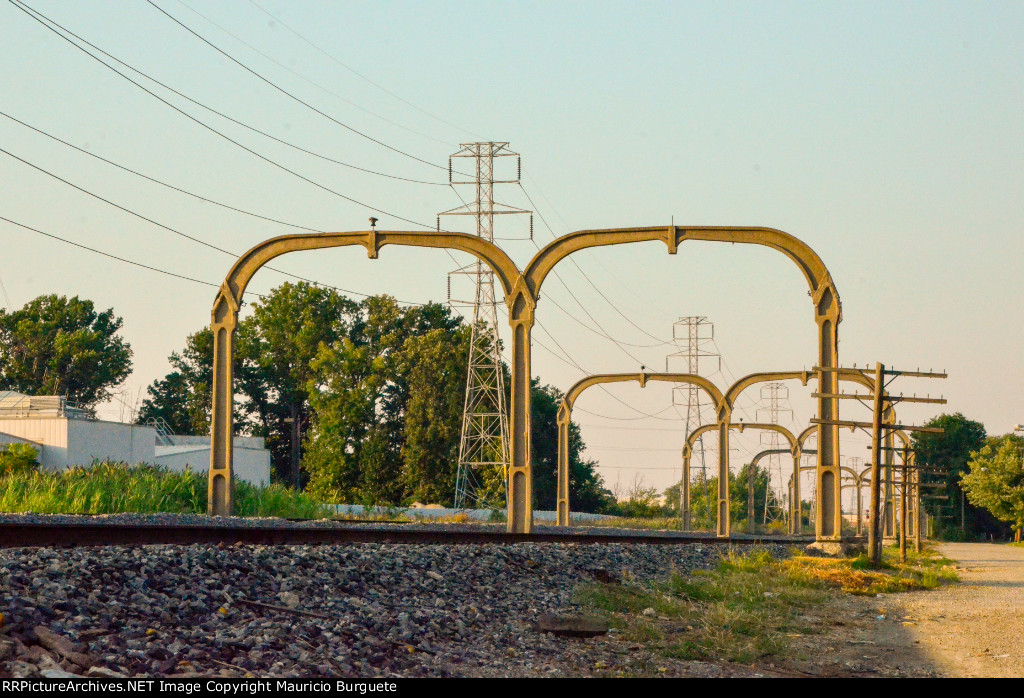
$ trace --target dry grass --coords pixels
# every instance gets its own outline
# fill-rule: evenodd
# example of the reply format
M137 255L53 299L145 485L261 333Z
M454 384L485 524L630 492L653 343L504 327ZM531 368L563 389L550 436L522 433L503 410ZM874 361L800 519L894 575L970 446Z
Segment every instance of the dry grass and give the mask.
M898 548L885 548L883 552L883 566L877 570L871 569L870 562L866 556L851 558L815 558L797 555L783 563L794 572L827 584L844 592L857 595L873 595L881 593L895 593L933 588L957 580L952 561L930 551L919 553L908 552L907 562L900 562Z
M715 570L687 574L673 573L668 581L645 586L628 580L613 584L586 584L577 590L576 601L587 611L603 615L627 642L642 643L665 657L749 663L767 657L787 657L792 638L821 632L806 620L810 608L816 616L828 615L828 602L841 592L861 595L927 589L956 578L949 568L951 561L929 553L913 556L904 564L898 564L898 552L886 550L886 568L870 571L865 557L840 559L795 556L779 560L762 551L724 557Z
M728 555L715 570L688 574L674 573L668 581L648 587L634 584L589 584L577 590L577 600L586 609L604 615L613 626L619 628L625 640L648 645L664 656L673 658L746 662L786 652L789 634L804 634L811 631L800 619L801 610L823 604L829 593L825 585L804 575L794 574L763 551L742 555Z

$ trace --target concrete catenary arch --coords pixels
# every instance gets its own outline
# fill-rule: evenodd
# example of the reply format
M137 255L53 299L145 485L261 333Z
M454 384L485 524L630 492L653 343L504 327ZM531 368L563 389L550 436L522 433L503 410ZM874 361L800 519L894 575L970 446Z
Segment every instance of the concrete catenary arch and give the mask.
M841 485L841 487L854 487L856 496L857 518L856 535L861 535L863 528L862 514L863 510L863 488L870 484L872 468L870 464L857 473L854 469L847 466L841 466L839 471L848 473L853 482L849 485ZM903 430L891 430L892 434L901 440L906 453L901 452L902 466L908 467L912 470L908 475L902 467L901 486L913 489L914 482L913 473L913 466L916 460L916 455L911 449L911 444L908 434ZM789 486L791 494L791 502L799 496L799 478L795 478L791 475L789 482ZM813 431L810 427L797 438L802 446ZM911 527L911 535L917 535L917 519L912 517L907 519ZM915 497L912 503L916 518L918 505L917 498L918 491L915 489ZM895 415L890 402L888 406L888 419L895 420ZM799 470L803 472L816 470L813 466L801 466ZM817 453L813 450L803 450L803 455ZM884 479L889 480L891 475L881 474ZM903 475L906 475L906 482L903 481ZM791 516L793 510L791 506Z
M211 328L214 340L211 453L208 490L208 513L212 515L231 515L233 507L232 469L233 393L232 359L239 312L244 292L253 275L264 265L279 256L293 252L351 246L363 246L372 260L377 258L381 247L388 244L410 246L454 249L472 254L490 267L501 284L507 297L511 296L520 276L518 268L501 249L474 235L371 230L359 232L286 235L267 240L257 245L241 256L231 269L220 288L212 310Z
M807 281L818 331L818 367L835 368L838 364L838 325L841 320L841 305L837 289L824 263L808 245L784 231L762 227L709 227L661 226L579 231L558 238L540 250L522 272L500 248L476 236L453 233L370 231L280 236L258 244L238 260L223 283L213 306L214 360L211 466L209 477L209 514L229 514L232 510L232 412L233 389L231 371L234 337L242 294L253 274L269 260L289 252L355 245L365 246L371 258L376 258L381 247L388 244L455 249L472 254L493 269L504 290L510 318L511 336L510 463L508 479L508 531L528 534L532 529L532 486L530 432L531 334L542 283L558 262L577 251L595 247L650 241L664 241L670 254L675 254L680 243L690 240L761 245L779 251L795 263ZM818 490L826 498L838 504L837 468L839 458L837 425L819 426ZM836 539L840 531L837 505L834 518L818 516L816 531L820 539ZM838 417L838 398L819 397L819 418L828 421ZM835 371L819 372L819 394L835 395L838 383Z
M792 457L794 472L798 472L803 454L802 445L799 435L795 435L788 429L778 424L766 423L740 423L736 427L741 433L746 429L754 429L775 432L785 437L790 446L790 453ZM790 524L790 533L797 534L801 533L798 509L794 527L793 509L791 501ZM756 464L756 460L752 460L752 467Z
M557 522L559 526L569 526L569 431L573 406L578 398L586 389L595 385L621 382L638 381L641 387L645 387L648 381L655 381L692 384L705 391L711 399L718 413L724 397L720 390L709 380L699 375L680 373L641 373L597 374L583 378L572 386L565 394L559 406L557 418L558 427Z
M794 479L791 473L788 486L788 490L790 497L789 526L791 534L798 535L802 534L802 524L798 501L795 497L793 486ZM759 461L765 456L791 454L793 449L768 449L755 454L751 461L751 468L756 467ZM806 440L804 434L815 431L817 427L813 425L796 437L800 452L800 457L818 453L815 449L805 449L804 444ZM801 470L806 469L814 470L814 467L808 468L801 467ZM799 459L794 462L799 463Z
M676 254L680 244L688 240L750 244L768 247L782 253L797 265L808 285L818 331L818 366L824 368L838 367L838 325L842 318L840 298L831 276L820 257L807 245L792 235L776 229L761 227L702 227L669 226L656 227L577 231L557 239L538 252L524 272L524 284L535 304L541 282L560 260L579 250L602 246L645 241L664 241L670 254ZM841 533L839 508L838 467L839 460L838 425L819 425L817 487L831 503L826 507L820 507L816 523L816 537L825 540L837 539ZM838 399L827 395L835 395L839 387L836 371L819 372L818 391L820 395L818 417L829 422L838 418ZM719 492L719 502L727 501L728 493ZM718 535L728 535L727 524L725 530L719 525ZM721 429L720 433L727 442L729 430ZM528 390L529 372L523 379Z

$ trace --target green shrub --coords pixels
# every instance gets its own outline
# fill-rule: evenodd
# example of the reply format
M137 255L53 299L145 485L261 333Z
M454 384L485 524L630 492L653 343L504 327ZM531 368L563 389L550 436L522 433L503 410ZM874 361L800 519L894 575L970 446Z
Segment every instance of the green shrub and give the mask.
M35 472L38 468L36 449L28 444L14 443L8 445L6 449L0 451L0 476Z

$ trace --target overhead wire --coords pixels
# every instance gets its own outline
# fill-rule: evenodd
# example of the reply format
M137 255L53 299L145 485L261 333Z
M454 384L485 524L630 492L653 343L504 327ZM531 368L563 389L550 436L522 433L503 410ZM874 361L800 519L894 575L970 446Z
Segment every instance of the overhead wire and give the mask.
M357 204L371 209L386 215L392 216L401 220L405 220L407 222L413 223L414 225L418 225L425 228L429 228L430 226L419 222L408 219L402 217L387 211L384 211L368 205L362 202L356 201L344 195L334 191L329 188L323 186L318 183L307 178L302 175L297 173L274 162L259 153L252 150L228 137L205 124L186 112L185 112L174 105L167 102L147 89L130 78L103 61L80 46L76 44L69 39L58 32L51 27L44 23L42 24L55 33L71 43L91 57L118 74L122 77L128 80L145 91L164 103L178 111L187 117L195 121L200 125L227 139L228 140L251 153L256 156L267 161L271 164L273 164L287 171L296 176L297 176L314 185L340 196ZM237 64L265 82L266 82L280 91L285 94L295 99L301 103L317 112L341 126L348 128L345 124L339 122L328 115L321 112L319 110L304 102L282 88L281 88L253 70L249 68L239 61L233 57L229 55L211 42L207 40L196 32L182 23L182 22L171 15L150 0L150 4L154 6L154 7L187 30L198 38L202 40L213 48L227 57ZM364 136L377 143L402 154L424 163L440 169L444 169L439 166L412 155L391 147L386 144L366 135L360 132L356 131L360 135ZM73 33L49 19L44 17L48 21L52 22L52 23L68 33L74 36L85 43L86 43L102 53L103 53L109 57L113 60L117 61L123 65L136 72L140 72L122 62L118 59L114 57L107 54L97 47ZM546 329L541 326L555 344L559 346L559 347L568 359L570 360L566 363L570 365L574 365L577 369L585 372L579 364L572 360L570 355L565 350L550 333ZM606 337L610 339L614 342L619 343L608 333L601 327L600 330L596 331L598 334L602 334ZM600 327L595 318L586 310L575 296L573 296L576 301L581 307L588 316ZM20 5L24 3L15 2L14 0L9 0L16 6L25 11L26 8L32 12L36 12L26 5L23 9ZM638 410L627 403L620 400L618 401L621 402L631 409L637 411L646 416L654 416L652 415L648 415L640 410ZM632 359L638 363L642 363L638 358L634 356L629 352L624 350L627 355ZM163 86L167 89L171 89L171 91L182 96L181 94L166 86L159 82L154 80L157 84L161 84ZM580 321L576 317L567 311L563 307L562 310L568 314L575 320ZM639 346L658 346L662 344L667 344L667 342L662 342L660 339L658 345L636 345ZM252 212L246 212L232 207L226 206L227 208L231 208L240 212L250 213ZM139 73L148 79L153 79L146 75ZM596 287L596 285L587 277L589 282ZM38 21L41 21L31 14L28 14ZM225 118L231 118L219 113L219 115ZM276 221L274 222L282 223L286 225L291 225L280 221ZM529 199L529 195L524 188L524 192ZM548 226L545 219L545 224L550 231L550 226ZM565 285L563 280L559 279L563 286ZM607 297L602 293L601 295L608 301ZM156 224L161 225L149 219L146 219ZM269 136L269 134L263 134L269 137L274 138L273 136ZM616 307L616 311L622 314L617 308ZM531 204L535 205L531 198ZM373 174L382 174L380 173L373 172ZM205 197L197 197L202 198L206 201ZM546 347L545 347L548 351L552 351ZM342 164L349 165L346 163L340 163ZM647 333L649 336L654 337L648 333ZM35 14L39 14L42 16L40 12ZM66 180L62 180L69 184ZM448 256L451 256L450 251ZM580 323L585 326L585 323ZM206 109L205 105L199 105L205 107ZM566 289L569 290L567 286L566 285ZM436 184L435 182L430 184ZM189 193L188 191L183 193ZM212 203L218 203L210 201ZM220 249L213 246L216 249ZM588 327L588 329L594 330ZM662 410L663 413L666 410ZM111 204L112 202L107 201ZM247 126L246 126L248 128L252 128ZM353 128L349 130L354 130ZM30 162L26 164L31 164ZM85 193L90 193L89 191ZM102 198L101 196L97 198ZM127 210L126 208L122 210ZM135 213L130 211L129 211L131 213ZM165 225L161 227L166 227ZM574 265L576 263L573 261ZM579 268L577 264L577 268ZM657 413L660 414L661 412ZM543 221L543 215L542 218ZM453 258L454 262L454 256Z
M7 0L12 4L46 27L102 64L132 82L129 78L56 31L53 27L57 28L134 73L187 101L223 119L289 148L331 163L368 174L399 181L436 186L447 186L448 182L437 182L406 177L363 167L313 151L269 133L206 104L139 69L96 45L45 15L32 8L21 0ZM165 102L169 107L178 108ZM186 113L189 118L197 119ZM47 22L54 26L47 26ZM135 85L143 89L141 85Z
M402 150L361 131L337 119L285 89L225 51L180 20L165 10L152 0L145 1L183 29L237 65L274 89L339 126L388 150L436 169L446 170L448 168Z
M276 138L235 120L200 103L142 72L100 48L51 19L33 9L19 0L7 0L13 5L46 28L107 68L167 106L208 130L266 162L295 176L308 183L351 202L377 212L430 230L433 226L384 210L354 199L321 184L251 149L221 132L169 102L107 63L63 34L62 31L136 73L180 96L233 122L284 143ZM332 160L353 168L395 179L405 179L409 181L419 181L372 171ZM457 264L456 260L449 250L445 249L446 254ZM413 305L424 305L413 301L401 301ZM356 295L369 296L357 292L345 291ZM435 184L431 182L422 183Z
M337 191L279 163L230 137L156 94L59 32L47 23L53 21L48 19L43 20L36 17L23 7L21 0L7 0L48 29L98 62L153 97L202 127L262 160L324 191L369 210L428 229L434 227L428 224L410 219L358 200ZM54 22L53 24L92 47L92 44Z
M656 305L648 298L637 293L632 286L622 280L596 255L593 259L602 268L609 278L613 279L627 292L639 300L647 308L656 312L662 317L674 320L678 317L675 313L671 313ZM540 197L544 199L550 208L559 219L566 230L573 230L573 228L563 216L535 179L525 167L522 173L531 183ZM550 226L546 225L550 231Z
M114 260L161 274L214 288L219 288L220 284L206 281L185 275L169 271L119 256L48 233L41 230L0 215L1 220L18 227L35 233ZM263 297L257 293L248 291L245 293Z
M175 0L181 5L221 31L280 68L294 75L301 80L309 84L352 107L384 122L419 136L447 146L454 146L450 141L446 141L416 130L390 119L346 98L340 94L284 64L223 26L205 14L201 12L182 0Z
M435 120L459 131L481 138L478 134L475 134L467 129L458 126L426 110L407 100L357 71L315 43L308 39L288 24L252 0L247 0L255 8L269 17L306 44L326 57L330 60L364 81L406 105Z
M577 269L590 286L592 286L611 308L631 325L642 333L658 342L652 345L631 345L634 346L653 347L671 344L672 343L652 334L629 318L600 288L586 273L572 257L567 257L568 261ZM525 187L519 181L519 186L530 203L553 238L557 238L553 230ZM558 278L565 285L564 279ZM588 312L588 316L592 317Z
M78 191L153 225L192 242L227 255L237 260L240 255L174 228L84 188L1 147L0 152ZM265 264L264 268L300 281L326 287L337 291L370 298L370 294L365 294L325 284L306 277L285 271ZM412 301L397 301L404 304L420 306L425 304Z

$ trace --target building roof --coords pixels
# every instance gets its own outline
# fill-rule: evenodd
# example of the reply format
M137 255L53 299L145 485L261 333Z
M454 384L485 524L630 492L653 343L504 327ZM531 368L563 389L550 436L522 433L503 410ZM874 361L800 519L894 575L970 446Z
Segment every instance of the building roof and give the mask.
M23 417L63 417L71 419L87 419L91 416L87 411L68 402L66 398L61 396L30 396L14 391L0 391L0 418Z

